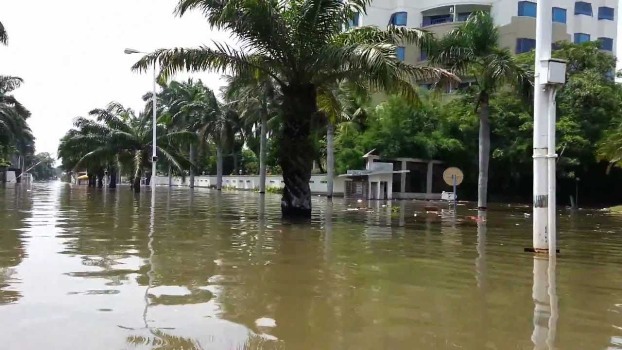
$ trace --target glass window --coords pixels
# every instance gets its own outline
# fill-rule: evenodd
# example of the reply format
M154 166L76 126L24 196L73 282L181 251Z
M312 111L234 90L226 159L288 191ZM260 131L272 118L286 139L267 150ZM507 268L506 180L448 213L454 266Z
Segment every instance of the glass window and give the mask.
M598 38L598 39L601 51L602 50L609 51L613 51L613 39L611 38L602 37Z
M557 23L561 23L565 24L567 21L566 22L567 14L566 9L563 8L553 7L552 12L552 21Z
M599 7L598 14L598 19L601 20L609 20L613 21L614 19L614 9L610 7Z
M469 12L461 12L463 13L458 13L457 20L459 22L463 22L467 21L468 17L473 13Z
M575 33L574 36L574 43L578 44L591 41L590 40L590 34L582 33Z
M420 54L420 61L426 61L428 58L428 53L426 51L422 50Z
M348 23L349 27L355 27L359 26L360 13L356 12L353 17Z
M401 47L401 46L396 48L396 56L399 61L404 61L405 57L405 47Z
M407 13L405 12L397 12L393 14L392 14L390 22L390 24L398 26L406 26L407 24Z
M593 16L592 7L591 3L581 1L577 1L575 4L575 15L582 15Z
M423 27L437 24L448 23L453 22L453 15L451 14L447 14L445 15L424 16L422 25Z
M529 52L535 48L536 43L535 39L525 38L518 38L516 42L516 53L518 54L522 53Z
M535 2L525 1L519 1L518 4L518 16L536 17L537 9L537 7Z

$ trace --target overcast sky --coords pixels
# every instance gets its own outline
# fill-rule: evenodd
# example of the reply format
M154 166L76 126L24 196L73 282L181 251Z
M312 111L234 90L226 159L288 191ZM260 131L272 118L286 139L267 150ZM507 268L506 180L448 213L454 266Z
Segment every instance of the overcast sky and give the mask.
M22 77L26 82L14 93L32 113L29 123L35 135L37 152L49 152L55 155L59 140L72 125L72 120L78 116L86 116L91 109L105 106L111 101L117 101L138 111L144 106L141 97L152 87L152 73L142 74L132 72L130 67L141 55L124 55L123 50L127 47L150 52L158 48L184 47L208 44L212 41L231 41L226 34L211 31L205 20L199 12L188 13L182 19L173 15L177 0L110 0L104 1L82 0L0 0L0 19L9 34L9 47L0 47L0 75L12 75ZM218 74L197 74L210 88L218 88L221 84Z
M151 74L138 74L130 70L131 65L138 59L140 55L124 55L123 50L127 47L147 51L162 48L197 46L215 41L231 41L227 34L211 31L200 12L192 12L181 18L172 15L178 0L110 0L104 1L82 0L0 0L0 19L9 34L9 47L0 47L0 75L12 75L22 77L26 83L14 93L33 114L29 122L35 134L37 152L49 152L55 155L59 140L72 125L72 120L78 116L85 116L92 109L106 106L111 101L116 101L139 111L144 105L140 97L151 89L152 79ZM205 73L196 76L202 79L209 87L216 89L222 85L218 75ZM618 45L618 57L622 45Z

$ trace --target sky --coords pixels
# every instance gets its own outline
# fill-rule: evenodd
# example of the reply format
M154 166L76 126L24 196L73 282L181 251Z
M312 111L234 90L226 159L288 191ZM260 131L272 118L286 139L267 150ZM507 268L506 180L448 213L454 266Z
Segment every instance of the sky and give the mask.
M123 49L131 48L149 52L159 48L191 47L218 42L231 42L231 38L225 33L212 30L200 12L191 12L180 18L173 14L177 0L9 0L0 0L0 19L9 34L9 47L0 47L0 75L10 75L22 77L25 81L23 86L16 90L15 95L32 113L29 123L36 136L36 152L49 152L55 155L59 140L72 125L72 121L79 116L87 116L90 110L104 107L112 100L139 111L144 107L142 96L152 88L152 73L133 73L130 68L141 55L124 55ZM201 78L205 84L215 90L223 85L217 73L181 74L177 79L185 79L190 76ZM617 45L619 58L622 50L622 45Z
M131 71L131 67L141 56L124 54L125 47L149 52L159 48L190 47L209 44L213 41L231 42L229 35L211 29L200 12L191 12L180 18L173 14L177 0L110 0L104 1L82 0L0 0L0 21L5 27L9 36L9 45L5 47L0 46L0 75L20 76L25 82L14 94L32 113L29 123L36 138L36 151L56 154L59 140L72 125L73 120L79 116L87 116L90 110L104 107L113 100L138 111L144 107L142 96L152 89L152 73L138 73ZM208 87L218 89L222 84L217 73L184 74L176 78L185 79L190 76L201 78Z

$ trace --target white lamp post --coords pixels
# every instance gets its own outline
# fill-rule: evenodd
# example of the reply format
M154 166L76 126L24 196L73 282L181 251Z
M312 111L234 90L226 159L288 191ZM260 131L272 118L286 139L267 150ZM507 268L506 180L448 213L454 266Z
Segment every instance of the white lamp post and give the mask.
M157 97L156 93L157 83L157 78L156 63L154 60L153 69L153 84L152 101L153 117L152 124L153 122L152 149L152 165L151 184L152 190L155 190L156 163L157 161L157 148L156 139L157 113L156 109L157 105ZM124 51L125 54L133 54L140 53L144 54L146 53L134 49L126 48Z

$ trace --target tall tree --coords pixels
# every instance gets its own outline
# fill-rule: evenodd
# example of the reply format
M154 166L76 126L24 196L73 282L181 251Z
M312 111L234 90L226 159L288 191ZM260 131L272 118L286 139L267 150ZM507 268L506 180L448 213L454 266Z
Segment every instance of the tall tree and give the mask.
M342 81L333 84L329 84L319 87L318 92L318 109L323 113L326 118L326 158L327 180L327 197L331 198L333 196L335 172L334 141L336 127L341 123L354 121L363 117L366 113L363 105L369 99L367 87L352 82Z
M243 122L253 128L258 129L260 134L259 151L259 173L260 177L259 190L260 193L265 193L267 166L266 167L267 155L267 138L269 130L269 121L273 120L279 116L280 97L280 92L273 79L266 75L244 76L238 75L236 76L227 76L227 84L223 91L224 97L238 113Z
M132 111L114 102L104 109L95 109L89 113L95 119L78 118L75 123L75 129L70 130L59 146L59 153L62 157L66 154L80 157L73 167L78 167L84 164L100 162L111 159L116 156L126 158L131 156L134 169L133 174L133 188L136 193L140 192L140 180L145 167L149 163L152 144L152 121L149 113L142 113L137 115ZM169 132L163 127L159 125L156 140L158 154L179 169L183 169L189 165L189 161L179 153L173 145L189 144L196 141L196 134L185 130Z
M11 94L14 90L21 86L23 81L20 77L4 76L0 76L0 158L9 158L13 155L17 155L21 163L13 166L21 167L24 163L23 159L28 156L32 156L34 152L34 137L28 125L27 120L30 116L30 112Z
M222 72L232 72L237 75L252 75L259 71L274 79L283 95L282 113L283 121L279 137L280 150L279 159L285 184L281 205L283 216L309 218L311 214L311 196L309 183L314 155L312 135L318 127L317 87L341 79L366 82L372 88L391 91L401 91L412 95L416 92L411 83L413 79L432 80L451 75L440 69L421 66L411 66L396 59L397 45L410 44L426 45L431 36L422 30L393 27L384 30L374 27L364 27L343 31L347 24L357 13L363 13L371 0L301 0L284 2L257 0L180 0L176 12L181 15L195 8L203 12L211 26L231 32L240 44L239 49L223 44L188 49L180 48L159 50L142 58L133 68L144 72L155 61L159 62L165 76L181 70L202 71L210 69Z
M185 82L172 81L164 88L161 94L161 99L164 110L164 114L169 121L170 126L175 130L188 130L199 134L202 127L211 120L215 118L219 110L218 103L213 91L205 86L201 80L195 81L190 79ZM190 188L194 187L194 176L197 168L196 164L197 154L197 144L193 143L189 145L189 158L191 165L189 171L189 178Z
M499 48L499 30L495 25L492 16L486 12L477 12L468 17L467 21L433 44L429 53L430 61L435 64L442 66L461 76L473 79L477 90L474 108L479 117L479 150L478 161L479 165L478 184L478 208L481 214L487 209L489 161L490 157L490 99L492 94L500 88L509 84L522 87L528 79L527 71L517 64L509 49Z

